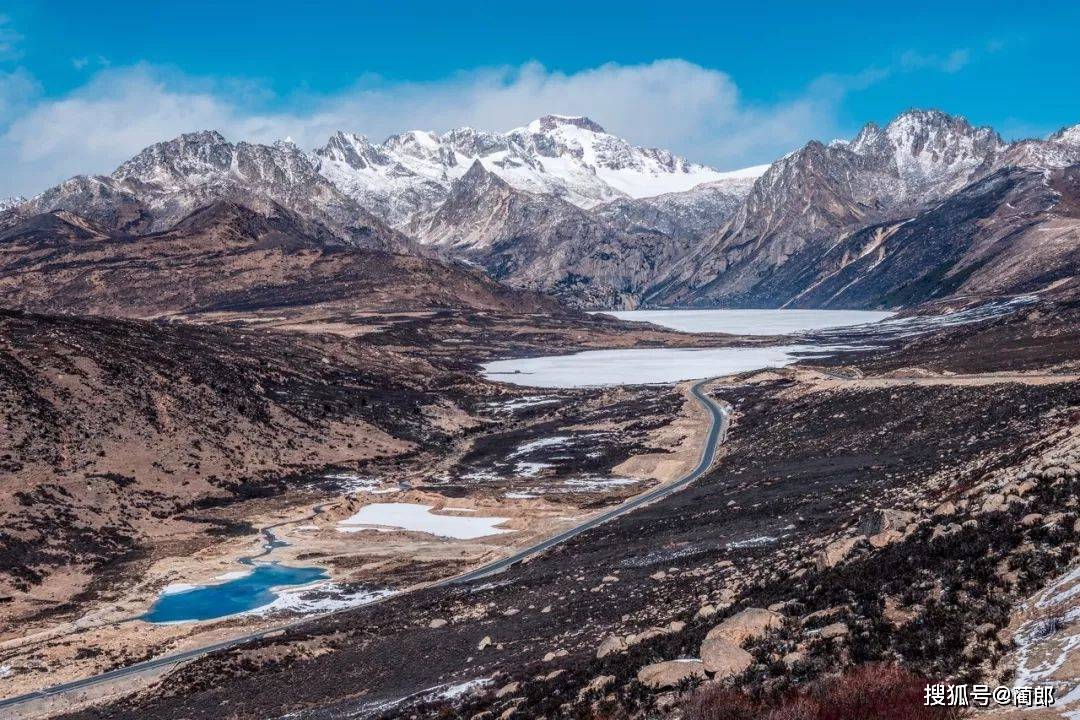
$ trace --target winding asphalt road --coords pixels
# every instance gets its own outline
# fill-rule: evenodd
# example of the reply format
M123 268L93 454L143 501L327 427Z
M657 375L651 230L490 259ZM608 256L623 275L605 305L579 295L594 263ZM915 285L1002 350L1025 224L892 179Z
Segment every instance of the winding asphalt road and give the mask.
M729 423L728 410L704 393L704 387L712 378L697 382L691 388L691 394L709 412L710 428L697 466L679 479L637 496L574 527L507 556L460 575L438 581L421 587L426 588L464 584L502 572L513 566L606 522L675 493L702 476L713 465L718 445L726 439ZM93 676L60 684L37 691L0 700L0 710L10 709L22 704L54 697L104 683L167 667L208 654L265 638L329 615L351 611L357 608L346 608L317 616L308 616L283 625L208 645L137 663ZM391 594L368 605L400 596Z

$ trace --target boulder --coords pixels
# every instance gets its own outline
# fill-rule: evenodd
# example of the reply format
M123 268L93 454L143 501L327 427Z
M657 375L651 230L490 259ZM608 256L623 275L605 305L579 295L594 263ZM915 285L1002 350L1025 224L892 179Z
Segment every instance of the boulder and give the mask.
M723 636L716 636L711 638L707 637L701 646L700 655L704 668L718 679L729 677L741 673L753 664L753 657L747 652Z
M649 688L658 689L672 687L689 678L707 678L703 663L699 660L674 660L655 663L642 667L637 674L638 681Z
M1032 527L1038 525L1043 521L1044 517L1041 513L1030 513L1021 518L1020 524L1025 527Z
M1042 470L1040 474L1040 478L1047 480L1054 480L1063 476L1066 474L1065 468L1057 466L1051 466Z
M782 663L789 668L806 659L805 653L798 651L793 651L784 655L781 659Z
M615 676L611 675L600 675L594 678L579 691L579 699L590 693L596 692L600 692L604 690L615 682Z
M849 634L848 626L842 622L836 622L822 628L819 632L820 637L824 639L832 639L842 637Z
M961 526L955 523L951 523L947 525L938 525L934 527L930 538L931 542L953 535L961 531Z
M956 505L950 501L945 501L936 507L932 513L933 516L937 517L954 515L957 511Z
M758 637L771 629L779 627L783 621L782 616L775 612L762 608L748 608L728 618L710 630L706 636L706 641L718 637L724 638L736 646L741 646L745 640Z
M711 604L707 604L700 607L695 616L695 617L699 618L703 618L708 617L714 615L717 611L716 607Z
M477 647L478 650L483 650L492 644L492 640L490 636L484 636L479 643Z
M890 596L886 596L884 604L884 609L882 614L885 620L895 627L902 626L914 618L915 614L912 610L905 609L896 598Z
M429 628L434 629L442 628L447 625L447 620L440 618L434 618L429 623Z
M496 698L502 698L517 692L520 688L520 683L515 681L507 684L498 690L495 695Z
M842 539L829 544L815 556L815 561L819 571L830 568L838 564L843 560L859 545L866 539L862 537L856 537Z
M597 650L596 655L597 658L602 658L610 654L618 652L624 652L627 648L627 644L621 637L614 635L610 635L602 641Z
M915 520L915 514L911 512L893 509L877 509L860 521L859 528L860 533L869 537L890 531L902 533L904 529Z

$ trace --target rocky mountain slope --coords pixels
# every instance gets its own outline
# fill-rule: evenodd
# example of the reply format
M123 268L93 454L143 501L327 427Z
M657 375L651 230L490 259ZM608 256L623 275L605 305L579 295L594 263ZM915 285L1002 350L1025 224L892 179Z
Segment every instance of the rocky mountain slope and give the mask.
M657 268L667 265L690 249L683 235L670 236L656 230L634 227L619 228L559 198L517 190L476 161L466 174L453 183L447 199L433 212L418 216L406 230L425 243L436 243L485 267L492 276L515 286L552 293L573 304L601 307L632 307L636 304L634 290L650 280Z
M0 292L6 306L35 311L151 317L168 314L308 307L379 311L446 307L527 312L561 312L555 300L503 287L478 270L456 262L445 263L413 255L395 254L345 245L327 226L272 203L265 215L238 203L221 201L199 208L165 231L126 236L66 210L44 213L15 222L0 232Z
M904 223L932 211L938 224L923 227L919 239L931 246L959 241L951 235L966 219L949 216L950 209L971 208L972 197L982 197L977 226L964 228L991 236L1007 227L1023 226L1022 236L1003 234L1001 241L1027 248L1035 265L1043 267L1072 256L1080 240L1070 209L1069 182L1061 184L1054 172L1080 161L1077 128L1066 129L1045 139L1006 144L989 128L974 128L965 119L934 111L908 111L883 128L868 124L852 142L812 143L773 164L759 180L732 219L672 268L644 297L656 304L727 305L774 307L790 303L805 306L820 303L840 307L889 307L894 284L918 282L923 290L906 293L907 304L939 295L947 288L934 280L944 273L955 279L964 266L942 265L948 258L927 250L922 268L909 268L905 278L887 277L898 261L882 263L887 253L908 243L881 243ZM1056 223L1055 243L1043 243L1026 232L1041 232L1042 223L1032 223L1003 196L983 193L1015 167L1030 168L1028 182L1043 185L1044 200L1038 207L1045 223ZM872 257L846 273L850 281L856 268L863 272L861 298L826 295L820 285L839 290L829 278L856 257ZM1024 276L1019 286L948 282L948 291L1017 291L1029 277ZM975 247L979 239L966 238Z

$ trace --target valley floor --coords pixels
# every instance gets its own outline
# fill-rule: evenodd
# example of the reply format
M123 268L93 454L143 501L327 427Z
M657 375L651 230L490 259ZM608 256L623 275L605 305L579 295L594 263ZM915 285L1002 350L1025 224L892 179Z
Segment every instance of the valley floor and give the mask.
M1061 712L1075 704L1077 625L1075 574L1078 525L1080 366L1076 308L1044 305L976 326L953 328L879 351L721 379L709 392L734 407L732 432L714 469L681 492L586 532L505 573L463 586L424 588L288 629L280 635L197 659L167 674L151 690L66 716L74 718L471 717L718 717L731 698L697 685L707 673L742 690L764 718L775 705L847 667L876 662L898 663L920 676L945 681L1054 683ZM743 645L718 659L701 642L725 618L747 618L746 611L769 621L738 636ZM508 428L489 453L480 441L461 458L506 457L508 447L536 446L537 436ZM652 387L632 401L662 410L665 390ZM645 433L651 438L670 432L663 423ZM587 433L613 419L593 419Z

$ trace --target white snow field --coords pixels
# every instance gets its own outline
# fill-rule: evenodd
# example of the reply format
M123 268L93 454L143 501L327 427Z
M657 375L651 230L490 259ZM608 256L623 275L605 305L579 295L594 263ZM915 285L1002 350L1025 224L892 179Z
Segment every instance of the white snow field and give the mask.
M497 528L508 518L490 517L466 517L432 514L432 506L408 503L378 503L365 506L352 516L338 523L338 530L342 532L359 532L365 530L392 531L398 529L424 533L455 539L470 539L511 532L513 530Z

